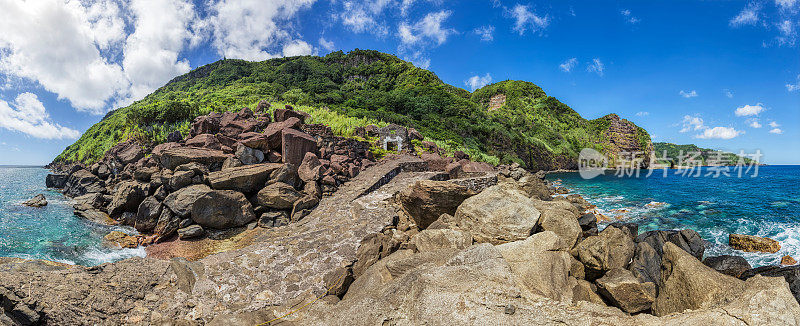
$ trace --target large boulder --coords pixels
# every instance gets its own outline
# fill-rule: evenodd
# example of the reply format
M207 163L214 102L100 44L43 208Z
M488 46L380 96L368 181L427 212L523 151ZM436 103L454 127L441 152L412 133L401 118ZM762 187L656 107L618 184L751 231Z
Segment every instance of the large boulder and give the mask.
M48 174L45 181L46 187L59 189L64 188L65 185L69 176L65 174Z
M147 195L144 191L142 184L134 181L124 181L117 186L111 202L108 207L108 211L109 215L114 216L122 214L124 212L137 212L139 206L146 196Z
M248 224L256 218L250 203L242 193L230 190L214 190L204 193L195 200L191 209L191 218L198 224L205 227L216 229L223 229L241 226Z
M48 203L44 195L42 194L38 194L29 200L22 203L26 206L38 208L43 207L48 205Z
M105 183L89 171L84 169L80 169L71 174L67 179L63 190L64 194L70 197L76 197L91 193L106 193Z
M744 282L733 277L719 273L709 267L702 264L698 259L676 245L668 241L663 248L663 253L661 279L658 296L652 307L653 313L658 316L681 312L690 309L694 310L711 307L725 302L727 295L737 295L744 290Z
M151 232L158 222L163 206L156 198L151 196L144 199L141 203L138 208L135 225L135 228L140 232Z
M303 123L297 118L293 117L281 122L276 122L269 124L263 133L267 138L268 145L267 145L270 150L281 150L282 146L282 130L291 128L295 128L299 127Z
M305 153L305 155L301 163L298 168L297 172L300 179L307 183L317 181L321 176L321 171L322 167L317 155L311 152Z
M741 273L740 278L746 280L754 276L759 275L770 277L783 277L788 284L790 291L798 302L800 302L800 266L794 266L783 267L779 266L765 266L751 269Z
M556 300L569 302L573 296L573 288L575 284L575 279L569 276L571 261L571 256L566 252L557 249L566 249L565 242L552 232L546 231L531 236L524 240L506 243L496 246L497 249L511 268L512 273L520 286L536 294Z
M161 153L160 159L163 166L169 169L174 169L181 165L193 162L208 166L212 164L222 164L228 156L221 151L192 147L178 147L165 150Z
M248 108L243 108L238 112L224 112L220 120L220 133L226 136L234 138L243 133L255 131L258 128L259 124L255 119L254 113Z
M616 268L609 271L601 278L596 281L598 288L598 292L610 301L615 306L628 313L634 313L649 310L656 297L656 288L655 284L651 282L641 283L630 271L620 268Z
M286 128L282 130L281 135L282 142L281 147L282 158L284 163L290 163L296 166L300 165L305 156L309 152L317 154L317 144L315 139L311 136L303 132L293 129Z
M220 126L220 122L221 114L217 112L213 112L209 114L195 118L190 129L190 132L192 136L203 134L215 134L219 132Z
M735 234L729 234L729 244L734 249L750 252L760 252L775 253L779 251L781 247L778 241L771 239L749 235Z
M518 181L518 183L524 192L531 198L542 200L551 200L552 198L548 187L543 180L532 175L527 175L522 177Z
M442 214L448 214L453 215L464 200L475 194L466 187L447 181L442 181L422 180L415 183L397 194L397 197L403 209L409 214L420 229L424 229L439 218Z
M268 163L263 164L248 165L226 169L221 171L213 172L209 173L208 178L209 183L213 189L222 190L233 190L245 193L251 193L257 191L266 184L269 179L270 174L277 169L281 168L282 164Z
M243 144L238 144L235 154L236 158L245 165L249 165L256 164L263 162L265 157L263 151L249 147Z
M600 305L605 305L604 301L596 292L597 290L594 284L582 279L578 279L576 285L572 288L573 294L572 302L577 303L583 301L594 303Z
M532 232L540 216L540 212L534 207L532 200L517 188L506 184L500 184L488 188L482 192L463 201L456 211L455 216L455 221L461 229L471 234L476 241L481 243L486 242L497 244L526 239Z
M419 252L427 252L440 249L464 249L472 245L472 238L470 234L461 231L449 229L435 229L433 230L424 230L412 237L411 242Z
M190 139L186 140L185 145L190 147L209 148L207 149L222 150L222 145L216 137L212 134L200 134Z
M595 278L601 275L605 272L615 268L626 268L634 255L634 243L625 232L617 228L609 226L596 236L592 236L585 239L577 246L578 259L586 266L587 277L591 278Z
M635 237L636 246L633 260L629 268L637 278L643 282L653 282L660 286L660 272L662 256L662 249L665 243L672 243L700 260L703 255L705 248L704 242L696 231L689 229L683 230L660 230L645 232Z
M141 145L134 141L125 141L118 144L109 149L106 155L111 157L115 159L123 165L134 163L138 161L146 155Z
M185 218L190 216L194 202L200 197L214 190L205 185L199 184L201 185L194 185L180 189L168 195L163 202L163 204L180 217Z
M739 256L725 255L708 257L703 260L703 263L708 266L721 273L738 278L745 272L752 268L745 258Z
M291 186L282 182L278 182L269 185L258 192L256 196L256 200L257 204L266 207L277 209L289 209L293 208L295 202L304 196Z
M168 238L176 232L181 224L182 219L175 214L168 208L164 207L161 211L152 233L157 235L157 241L161 241Z
M577 210L568 203L561 201L550 201L534 200L534 206L541 214L537 223L537 230L551 231L564 239L570 248L575 246L580 239L582 234L582 230L578 220L579 216Z

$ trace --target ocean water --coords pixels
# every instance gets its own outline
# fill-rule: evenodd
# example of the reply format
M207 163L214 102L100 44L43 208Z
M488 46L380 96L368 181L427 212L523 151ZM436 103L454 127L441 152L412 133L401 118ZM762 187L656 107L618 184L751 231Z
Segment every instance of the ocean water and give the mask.
M45 186L46 169L38 168L0 167L0 257L12 257L42 259L86 266L92 266L136 256L145 256L144 248L130 249L115 249L105 248L101 242L105 235L115 229L131 233L136 233L132 228L100 225L74 216L70 201L58 191L48 190ZM21 203L40 193L45 195L49 205L42 208L26 207Z
M755 267L780 263L781 256L787 255L800 259L800 166L761 166L756 177L752 170L740 177L731 170L730 176L714 177L715 169L701 168L699 177L680 175L678 170L669 170L665 178L662 170L655 170L652 175L618 177L613 170L593 179L585 180L577 173L561 173L548 175L549 180L558 181L575 193L579 193L591 203L598 206L598 211L607 216L627 222L637 222L640 233L651 230L688 228L697 231L706 242L705 257L726 254L743 256ZM778 253L748 253L731 249L728 245L728 235L732 233L746 234L772 238L779 241L782 248Z

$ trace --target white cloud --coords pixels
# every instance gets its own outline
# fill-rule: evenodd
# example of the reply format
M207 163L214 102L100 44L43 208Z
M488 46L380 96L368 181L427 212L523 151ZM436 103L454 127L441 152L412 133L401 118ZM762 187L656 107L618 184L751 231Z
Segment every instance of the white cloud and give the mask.
M604 65L599 58L594 58L587 68L587 71L596 73L600 76L603 77L605 68Z
M297 55L298 49L305 48L306 42L304 46L294 38L286 25L286 21L293 17L300 10L309 8L316 0L290 0L286 1L274 0L223 0L214 4L209 8L211 15L209 22L214 38L213 44L219 53L228 58L237 58L249 60L264 60L283 56L285 51Z
M786 19L776 24L778 29L780 33L776 38L779 45L787 45L791 46L794 45L797 38L797 32L795 26L796 26L790 19Z
M776 121L771 121L768 125L772 128L776 128L780 126L781 125L775 122Z
M467 80L465 81L465 85L466 85L473 91L482 87L488 84L492 81L492 77L488 72L486 75L482 76L476 75L471 77Z
M758 105L747 105L740 107L739 107L735 110L735 114L737 117L746 116L756 116L765 110L765 109L761 103L756 104Z
M493 40L493 35L495 28L495 27L490 25L488 26L483 26L475 29L473 32L480 37L481 41L485 41L488 42Z
M335 48L334 42L324 39L326 38L320 37L318 43L319 41L319 45L324 49L328 51L333 51Z
M759 14L760 8L761 10L761 5L755 2L751 2L743 8L741 12L730 20L729 23L732 26L755 25L760 21Z
M795 84L792 84L788 82L787 83L786 85L787 91L792 92L800 90L800 75L798 75Z
M751 119L750 121L749 119L748 125L753 128L761 128L762 126L758 120L759 119Z
M682 121L682 129L679 131L682 133L688 132L693 130L697 131L706 128L704 122L702 118L695 116L685 115Z
M779 128L774 128L770 130L769 133L776 134L782 134L783 132L783 130Z
M98 46L105 48L121 39L125 34L114 34L121 32L117 26L105 31L102 27L116 26L119 21L106 19L95 13L98 9L88 10L76 1L37 0L29 1L0 0L0 49L0 73L36 82L45 89L58 95L58 99L67 99L76 109L98 112L104 108L106 100L127 88L127 81L121 67L102 57ZM94 24L90 23L90 18L94 20Z
M379 17L393 2L388 0L353 1L349 0L342 2L342 8L338 17L344 25L352 31L358 33L362 33L366 32L381 36L388 34L388 30L384 23L379 22ZM413 1L404 0L401 4L401 11L404 16L406 11L411 5Z
M714 127L705 129L702 134L695 135L696 138L703 139L731 139L745 133L742 131L736 130L731 127Z
M621 15L625 18L626 22L630 23L631 24L635 24L639 22L640 20L636 17L633 16L630 10L626 9L620 11Z
M650 113L645 111L641 111L636 113L636 116L645 117L643 116L648 116L649 114Z
M515 31L522 35L529 29L533 33L546 29L549 24L549 19L548 15L540 16L530 10L530 7L525 5L517 4L510 11L510 13L515 22L513 29Z
M50 121L49 115L45 109L44 105L40 102L35 94L26 92L18 95L12 104L0 99L0 127L10 130L21 132L36 138L49 139L75 139L79 137L81 133L76 130L61 126Z
M679 93L682 97L687 98L691 98L699 96L695 90L687 91L682 90Z
M793 8L796 4L800 3L800 1L796 0L775 0L776 5L780 8L783 9L789 9Z
M732 91L728 89L724 89L723 92L724 93L726 97L731 98L733 98L734 94L733 91Z
M438 45L443 44L451 34L457 33L454 29L448 28L443 28L442 23L451 16L452 11L444 10L445 11L433 12L428 14L419 21L411 25L405 22L400 23L398 30L398 35L402 43L407 44L413 44L428 41L432 41Z
M577 64L577 59L573 57L574 58L567 59L566 61L559 65L559 68L564 72L570 72Z

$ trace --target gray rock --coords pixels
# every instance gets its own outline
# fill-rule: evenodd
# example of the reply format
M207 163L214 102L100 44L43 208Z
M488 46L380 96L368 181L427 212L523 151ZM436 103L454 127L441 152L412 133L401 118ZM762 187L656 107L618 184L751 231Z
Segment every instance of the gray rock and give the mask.
M204 235L205 233L204 229L199 225L195 224L187 227L183 228L177 230L178 235L181 240L191 239L200 237Z
M708 266L721 273L738 278L745 272L752 268L750 264L743 257L728 255L722 255L720 256L708 257L703 260L703 263Z
M48 205L48 203L44 195L42 194L38 194L31 199L27 201L23 202L23 205L31 207L40 208Z
M264 161L264 155L263 151L256 149L251 148L246 146L242 144L239 144L236 149L236 158L245 165L249 165L256 164L260 163Z
M81 169L69 175L64 185L64 194L70 197L76 197L84 195L88 193L106 193L105 183L86 169Z
M193 185L181 189L168 195L164 200L163 204L180 217L185 218L190 216L193 204L200 197L212 191L212 189L205 185Z
M193 162L208 166L216 164L221 164L229 157L220 151L201 148L189 147L176 147L174 148L167 149L160 153L160 160L163 166L171 170L181 165Z
M204 193L195 199L191 209L191 216L194 221L204 227L216 229L223 229L245 225L254 220L255 216L251 205L243 194L239 192L228 190L213 190Z
M168 208L164 207L161 212L159 216L156 224L152 232L157 235L157 241L161 241L168 238L176 232L180 228L182 221L179 217L169 210Z
M282 165L273 163L267 163L263 164L248 165L215 172L211 172L208 176L209 183L213 189L222 190L233 190L249 194L259 190L264 187L269 178L270 174L274 171L280 169Z
M48 174L46 177L46 187L59 189L64 188L68 178L68 175L64 174Z
M506 184L500 184L488 188L479 194L466 199L458 208L455 214L455 220L461 229L470 233L478 243L486 242L497 244L525 239L531 234L538 220L540 213L534 206L532 201L519 189Z
M284 183L274 183L260 190L256 196L256 200L257 204L266 207L277 209L291 209L296 201L297 201L304 196L295 190L292 186Z
M620 308L624 311L630 313L636 313L650 309L656 297L656 288L655 284L651 282L641 283L630 271L620 268L616 268L609 271L601 278L596 281L598 288L598 292L610 301L615 306Z
M425 252L442 249L464 249L472 245L472 236L465 232L449 229L426 229L417 234L412 237L411 242L419 252Z
M513 274L520 284L533 293L556 300L569 302L572 298L575 279L569 276L572 257L567 252L557 250L566 248L565 241L552 232L546 231L535 234L524 240L501 244L496 247L510 267Z
M124 212L136 212L140 203L145 199L146 195L140 183L133 181L126 181L119 184L117 187L112 200L108 207L108 211L109 215L114 216L121 214Z
M403 209L409 214L420 229L424 229L439 218L441 214L454 214L459 206L468 198L475 194L466 187L447 181L442 181L422 180L415 183L402 191L398 193L397 197Z
M298 200L294 203L291 218L292 221L298 221L309 214L318 204L319 200L317 197L309 195L305 195Z
M151 232L157 223L162 210L163 205L154 197L151 196L144 199L138 208L136 217L135 228L140 232Z
M625 231L609 226L604 229L598 236L592 236L585 239L577 246L578 258L586 268L587 278L594 279L598 277L605 272L615 268L626 268L634 254L634 243Z
M169 186L173 191L178 190L192 184L192 179L194 176L194 171L175 171L169 181Z

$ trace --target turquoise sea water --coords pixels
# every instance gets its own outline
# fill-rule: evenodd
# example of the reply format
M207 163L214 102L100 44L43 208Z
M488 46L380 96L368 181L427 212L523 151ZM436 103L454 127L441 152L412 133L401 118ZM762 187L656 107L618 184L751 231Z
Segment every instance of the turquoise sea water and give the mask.
M134 229L100 225L74 216L70 201L57 191L49 190L45 187L45 178L48 171L42 168L0 167L0 257L13 257L42 259L80 265L91 266L135 256L145 256L144 248L130 249L111 249L103 247L101 243L103 236L113 230L121 230L134 233ZM42 208L30 208L21 204L39 193L44 194L49 204Z
M731 171L730 176L714 177L715 171L709 168L701 168L699 177L680 176L678 170L669 170L667 176L663 177L663 170L655 170L650 177L616 177L614 170L590 180L583 180L578 173L549 174L548 179L554 181L560 180L562 184L574 192L582 195L590 202L598 206L598 211L609 217L617 216L624 221L637 222L640 232L659 229L680 229L689 228L698 232L707 242L705 256L713 256L723 254L743 255L754 267L780 263L782 255L790 255L800 259L800 166L761 166L755 178L752 170L741 177ZM729 233L747 234L768 237L779 241L782 247L778 254L747 253L731 249L727 244Z

